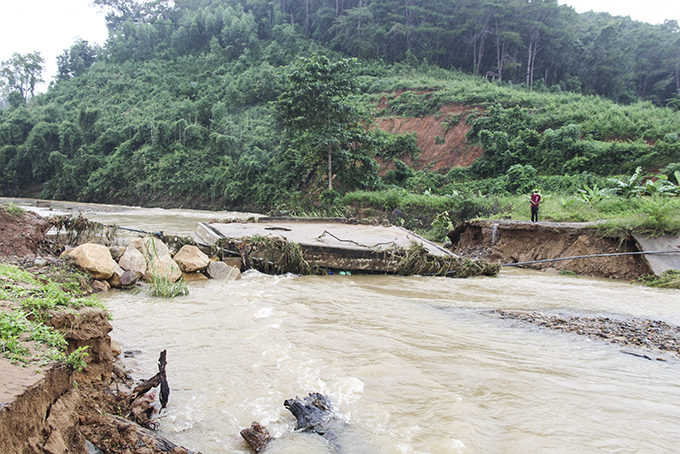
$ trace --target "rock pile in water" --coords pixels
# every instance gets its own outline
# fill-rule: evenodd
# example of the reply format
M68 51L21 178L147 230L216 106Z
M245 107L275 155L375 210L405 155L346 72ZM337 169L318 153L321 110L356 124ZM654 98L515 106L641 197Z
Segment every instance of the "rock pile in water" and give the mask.
M156 276L175 282L181 279L191 281L213 279L234 280L240 278L240 259L227 263L208 256L196 246L185 245L173 255L167 245L158 238L149 236L142 238L136 238L123 248L119 247L110 248L97 243L86 243L66 251L61 255L71 257L77 266L90 274L94 278L93 288L98 291L103 291L109 288L123 288L136 284L140 279L149 282Z

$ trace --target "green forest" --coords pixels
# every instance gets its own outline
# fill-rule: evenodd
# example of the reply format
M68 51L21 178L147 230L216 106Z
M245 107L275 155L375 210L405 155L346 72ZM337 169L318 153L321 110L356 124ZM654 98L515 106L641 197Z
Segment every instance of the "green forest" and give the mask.
M385 216L437 239L453 224L473 217L502 216L526 219L526 193L537 187L546 195L546 208L554 220L587 220L629 217L629 222L655 232L680 230L680 151L680 28L675 20L657 26L597 12L580 14L554 0L174 0L93 0L105 13L110 36L102 47L79 39L57 59L58 73L45 93L34 94L45 63L39 54L16 55L0 65L0 195L153 206L239 210L300 215ZM385 117L442 119L445 131L461 124L467 128L466 143L451 154L477 147L484 152L470 166L432 169L418 160L423 153L415 133L395 133L377 128L376 119ZM445 114L446 106L464 106L466 114Z

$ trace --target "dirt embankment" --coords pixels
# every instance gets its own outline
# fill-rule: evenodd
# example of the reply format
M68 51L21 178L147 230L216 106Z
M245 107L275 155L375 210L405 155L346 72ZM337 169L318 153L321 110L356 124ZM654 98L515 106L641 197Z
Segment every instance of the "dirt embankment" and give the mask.
M87 406L95 411L101 408L93 397L92 390L100 388L102 384L110 381L112 370L111 338L107 335L112 328L102 310L89 308L69 313L54 313L47 323L63 332L69 344L69 353L81 346L88 346L88 367L80 372L63 365L47 366L45 372L17 375L13 371L22 367L5 360L0 363L0 370L3 376L12 377L14 395L1 394L3 407L0 411L0 453L68 453L87 453L85 440L83 436L79 407Z
M415 118L397 117L380 117L376 119L376 124L380 129L397 134L413 133L417 134L417 144L422 153L419 157L404 153L395 157L417 170L427 169L432 171L445 170L455 167L465 167L471 165L474 160L482 156L483 152L481 147L468 144L466 135L470 127L465 121L468 114L473 113L478 113L481 108L451 104L443 107L436 115ZM392 161L379 158L380 170L381 174L395 167ZM382 108L387 106L387 98L379 103Z
M23 210L17 207L11 207L8 209L0 209L0 257L18 257L35 256L39 251L40 242L44 239L46 232L50 229L51 225L44 219L38 215L32 212L26 212L22 213Z
M529 262L567 257L639 251L633 238L618 238L602 237L592 224L582 223L563 223L493 220L477 220L463 223L448 234L454 250L461 255L500 261L504 264ZM631 280L652 274L649 265L641 255L629 255L576 259L533 264L525 266L537 269L547 269L568 270L583 275L627 280Z
M104 310L84 307L79 309L70 308L65 311L52 311L45 315L46 324L60 331L68 343L67 353L71 353L80 347L87 347L86 368L79 372L66 365L56 363L45 365L31 363L26 367L0 356L0 454L61 454L65 453L80 454L102 453L115 454L189 453L186 449L177 446L144 427L153 427L154 393L148 389L136 394L133 388L137 385L114 358L122 353L109 336L112 327ZM61 262L44 254L51 246L45 240L45 233L51 225L34 213L0 207L0 262L15 264L22 268L44 271L52 262ZM19 303L0 300L0 311L12 312ZM26 289L30 291L33 284L25 283ZM0 287L5 282L0 274Z

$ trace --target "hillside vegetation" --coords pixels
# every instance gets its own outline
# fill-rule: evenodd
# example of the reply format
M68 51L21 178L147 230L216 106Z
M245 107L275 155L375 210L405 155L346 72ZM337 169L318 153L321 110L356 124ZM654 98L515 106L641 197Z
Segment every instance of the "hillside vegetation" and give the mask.
M516 0L501 5L477 1L349 1L268 2L255 0L148 2L94 0L108 13L109 39L102 49L79 40L59 58L59 75L46 94L6 93L6 108L0 111L0 194L141 205L240 209L289 213L387 214L398 208L405 226L426 229L475 216L511 214L526 204L499 199L525 193L537 185L568 203L581 203L590 211L619 191L612 176L624 181L640 168L638 185L645 187L646 176L654 174L657 187L634 194L675 195L676 170L680 170L679 31L675 22L654 26L603 14L579 14L553 1L531 2ZM336 130L338 141L314 142L320 138L298 134L282 121L281 98L292 90L291 76L316 60L298 58L323 55L328 69L338 62L351 62L349 94L342 105L355 108L368 134ZM382 131L371 123L378 117L431 118L442 124L432 143L443 145L450 130L466 131L466 139L440 152L455 156L480 147L484 154L468 167L430 169L414 133ZM306 149L327 147L333 162L332 189L324 159Z

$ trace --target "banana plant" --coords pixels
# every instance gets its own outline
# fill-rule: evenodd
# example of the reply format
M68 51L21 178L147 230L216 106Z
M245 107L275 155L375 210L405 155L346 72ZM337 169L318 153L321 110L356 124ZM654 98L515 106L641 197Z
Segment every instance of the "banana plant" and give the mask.
M642 174L642 167L639 166L628 180L627 182L616 178L609 178L608 181L614 185L613 192L626 198L629 198L633 196L638 196L645 192L645 187L643 183L646 177L647 176Z
M589 205L590 208L593 209L594 205L602 200L606 195L610 191L606 188L599 189L596 183L593 188L588 187L590 186L585 185L583 189L578 189L579 195L580 200Z

